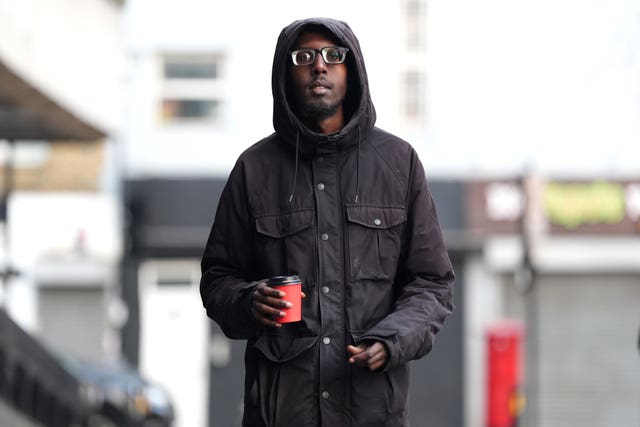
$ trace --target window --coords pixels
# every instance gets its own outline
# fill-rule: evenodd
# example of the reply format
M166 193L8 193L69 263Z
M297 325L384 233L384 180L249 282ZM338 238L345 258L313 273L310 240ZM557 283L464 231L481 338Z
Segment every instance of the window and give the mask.
M11 145L5 140L0 139L0 165L6 164L10 159L13 163L14 167L32 169L43 167L51 157L51 145L45 141L25 140L16 141Z
M164 75L166 79L216 79L218 76L218 62L215 57L186 57L166 57L164 65Z
M150 273L146 277L150 285L154 285L161 288L174 286L181 287L198 287L200 276L199 262L189 259L178 259L176 260L155 260L145 263L143 269L145 274Z
M161 102L159 106L161 122L165 124L196 123L207 124L219 122L222 114L223 98L222 70L223 62L221 55L212 54L182 55L167 55L163 58L162 67L162 72L164 79Z
M217 100L189 99L164 99L162 103L162 115L163 121L168 122L183 119L215 119L218 114L219 101Z
M413 71L409 71L404 74L404 88L405 100L404 111L407 118L411 120L420 120L424 113L424 78L421 72Z
M421 0L407 0L406 3L405 8L406 6L406 12L408 16L413 16L420 15L424 6L424 5Z
M425 15L426 6L423 0L406 0L404 5L406 29L405 37L406 35L407 48L411 51L415 51L424 50L426 38L425 29L426 22Z

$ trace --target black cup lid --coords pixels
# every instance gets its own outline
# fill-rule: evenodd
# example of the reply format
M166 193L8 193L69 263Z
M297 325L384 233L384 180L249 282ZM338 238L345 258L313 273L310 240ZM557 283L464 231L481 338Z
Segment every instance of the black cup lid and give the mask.
M300 283L300 278L296 275L292 275L288 276L278 276L267 279L266 282L268 285L273 286L291 285Z

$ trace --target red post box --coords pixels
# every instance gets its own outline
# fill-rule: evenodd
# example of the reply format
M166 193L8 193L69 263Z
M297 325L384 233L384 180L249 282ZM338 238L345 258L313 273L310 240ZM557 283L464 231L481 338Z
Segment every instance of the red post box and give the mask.
M519 416L523 410L524 402L521 388L523 383L522 373L523 359L522 352L524 328L521 322L515 321L504 321L489 327L486 334L487 350L487 388L486 403L487 427L517 427Z

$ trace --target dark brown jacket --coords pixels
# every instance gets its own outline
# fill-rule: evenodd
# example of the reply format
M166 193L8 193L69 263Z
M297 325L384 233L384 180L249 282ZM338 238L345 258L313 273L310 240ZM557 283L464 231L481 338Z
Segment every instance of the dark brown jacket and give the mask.
M407 426L408 362L428 354L437 333L452 310L452 284L454 276L422 165L410 144L375 127L375 111L370 98L366 72L357 38L344 22L324 19L297 21L282 31L276 48L273 71L274 119L275 133L252 146L240 156L224 189L202 261L201 295L208 314L231 339L247 339L244 426L271 427ZM287 52L307 24L321 24L334 33L350 51L348 55L349 82L347 110L348 123L338 135L328 136L312 132L293 114L286 96ZM307 297L303 301L303 320L277 329L259 326L250 313L250 292L261 279L285 274L299 274ZM379 373L349 366L346 346L368 339L382 341L390 357Z

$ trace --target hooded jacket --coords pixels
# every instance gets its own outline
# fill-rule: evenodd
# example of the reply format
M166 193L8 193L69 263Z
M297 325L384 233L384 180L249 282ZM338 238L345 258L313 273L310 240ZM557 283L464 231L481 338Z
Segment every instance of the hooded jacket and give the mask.
M202 260L201 296L208 315L217 322L229 338L247 340L243 426L272 427L406 426L409 379L408 361L427 355L446 317L451 313L454 276L423 168L410 144L374 126L376 115L370 96L366 71L358 40L345 22L316 18L296 21L281 31L275 51L272 76L274 133L241 154L223 191ZM345 100L346 124L340 132L330 136L317 133L305 126L296 115L287 96L288 54L301 32L309 25L319 25L329 30L347 48L348 86ZM251 291L263 279L288 274L300 275L303 283L303 320L276 328L262 326L251 315ZM375 372L349 365L346 345L374 339L383 343L389 355L385 366Z

